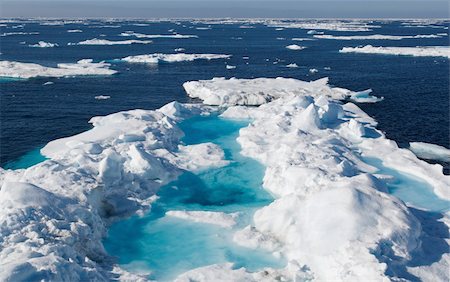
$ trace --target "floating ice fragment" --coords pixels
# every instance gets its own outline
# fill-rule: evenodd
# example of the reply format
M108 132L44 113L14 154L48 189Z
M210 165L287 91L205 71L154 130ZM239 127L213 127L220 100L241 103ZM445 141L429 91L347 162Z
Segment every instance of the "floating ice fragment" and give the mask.
M425 56L438 57L443 57L450 58L450 46L437 46L415 47L375 47L371 45L365 45L367 46L353 47L344 47L338 52L343 53L356 53L377 54L394 55L417 56L421 57Z
M410 146L409 149L416 155L420 158L431 160L434 160L446 162L450 162L450 149L434 144L427 143L421 142L410 142Z
M285 47L290 50L302 50L306 48L306 47L301 46L294 44L292 44Z

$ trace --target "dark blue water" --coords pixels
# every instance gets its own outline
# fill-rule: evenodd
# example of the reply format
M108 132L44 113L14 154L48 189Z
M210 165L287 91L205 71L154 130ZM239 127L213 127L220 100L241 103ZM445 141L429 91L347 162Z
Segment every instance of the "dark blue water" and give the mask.
M449 148L449 60L444 58L391 56L364 54L341 54L337 51L344 46L354 46L367 44L389 46L448 45L448 37L432 39L378 40L351 41L323 40L296 42L289 40L294 37L310 37L303 29L287 29L280 31L258 24L252 29L240 29L239 24L213 25L211 30L196 30L191 22L183 22L179 25L172 22L151 23L147 26L136 26L131 22L112 23L120 28L99 27L106 24L96 21L86 21L86 24L68 24L64 26L47 26L36 23L26 23L23 29L11 28L16 23L8 23L0 32L39 32L39 35L17 35L1 37L1 60L32 62L51 66L61 62L74 62L80 59L109 60L131 55L148 54L157 52L172 53L175 48L185 48L187 53L217 53L234 55L230 60L199 61L182 63L163 63L155 67L144 65L114 62L112 68L119 71L118 75L100 77L46 78L0 82L0 121L0 162L2 166L53 139L78 133L89 128L88 121L91 117L135 108L154 109L174 100L185 102L189 101L181 85L188 80L208 79L217 76L248 78L285 76L306 80L329 76L331 84L355 90L373 89L375 95L385 97L384 101L374 104L361 104L362 109L379 121L379 128L386 132L388 137L405 146L411 141L422 141L441 145ZM154 43L145 45L140 44L117 46L67 46L66 43L95 38L114 40L131 39L117 35L128 30L148 34L168 34L171 28L182 34L195 34L200 38L184 39L154 39ZM325 32L336 35L375 34L410 35L449 32L445 29L401 27L399 21L387 24L374 22L383 27L370 32ZM29 48L29 44L35 44L40 40L60 44L58 48ZM292 43L307 46L306 50L298 51L286 50L285 46ZM96 95L110 95L110 100L94 100ZM291 69L284 66L290 63L296 63L302 67ZM238 67L233 70L226 70L225 62ZM83 33L66 33L70 29L82 29ZM313 75L307 71L311 68L316 68L320 71ZM42 85L48 81L54 81L52 85ZM243 60L242 56L248 56L250 60ZM280 36L287 40L277 40ZM332 70L323 70L328 66Z
M249 224L255 209L269 204L273 200L261 186L265 168L255 160L239 155L240 147L236 141L240 127L246 126L248 122L234 121L211 116L212 117L198 117L186 121L180 125L186 136L183 141L187 144L194 144L213 141L224 149L226 158L232 162L224 168L213 168L197 173L185 173L175 181L161 188L158 194L159 198L152 206L151 211L142 217L135 216L129 219L114 224L109 230L108 238L104 241L104 246L111 255L116 256L123 267L134 272L151 272L150 277L159 281L171 280L179 274L194 268L218 263L233 262L236 268L245 267L252 272L267 267L285 267L284 261L260 250L253 250L238 246L232 240L233 232ZM233 230L213 225L174 218L164 214L171 210L185 210L227 212L239 212L242 216Z

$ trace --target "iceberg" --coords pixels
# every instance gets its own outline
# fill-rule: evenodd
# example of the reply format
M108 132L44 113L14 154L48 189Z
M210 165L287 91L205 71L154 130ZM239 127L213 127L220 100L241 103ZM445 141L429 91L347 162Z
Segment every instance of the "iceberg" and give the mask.
M99 39L95 38L75 43L68 43L68 45L121 45L140 44L149 44L153 42L150 40L130 40L114 41L103 39Z
M428 57L443 57L450 58L450 47L448 46L410 47L377 47L370 45L358 47L345 47L338 51L341 53L357 53L374 54L397 55L407 56Z
M450 200L449 177L442 173L442 166L429 164L420 160L409 150L400 148L375 127L377 122L352 103L344 100L361 92L329 86L326 78L309 82L285 78L228 79L215 78L211 80L191 81L183 85L188 95L201 99L205 104L183 104L172 102L157 110L132 110L91 118L92 129L76 135L49 142L40 152L49 159L26 169L10 170L0 169L0 280L147 280L148 273L132 273L121 268L104 250L101 241L106 235L106 229L113 221L151 210L158 190L186 171L200 170L225 164L224 151L217 145L210 143L187 145L180 143L183 135L178 123L191 117L216 113L222 118L251 120L250 125L240 129L238 138L242 155L257 160L266 167L261 186L275 198L273 202L257 210L247 227L236 224L239 215L221 212L172 210L166 216L215 225L219 224L235 232L232 239L251 250L264 249L287 261L287 266L276 269L270 267L254 272L231 263L217 264L192 269L178 276L175 281L311 281L399 281L414 277L419 280L448 281L448 228L450 224L448 210L431 212L412 207L389 193L388 186L390 179L378 174L378 169L367 162L367 158L378 158L384 166L413 175L428 183L435 194L445 200Z
M231 57L231 55L213 54L190 54L182 53L170 54L154 53L154 54L130 56L120 59L129 63L139 63L156 64L161 61L172 63L177 62L192 61L202 59L206 60L221 59L227 59Z
M176 34L162 35L159 34L155 35L151 35L139 33L136 33L131 31L127 31L120 34L122 36L133 36L137 38L152 38L150 39L159 38L164 38L183 39L194 38L198 38L198 36L196 35L185 35L174 33Z
M450 149L434 144L427 143L421 142L411 142L409 148L414 154L420 158L432 160L434 160L446 162L450 162Z
M94 63L92 59L79 60L77 63L61 63L56 66L58 67L49 67L36 64L11 61L0 61L0 77L22 78L26 79L34 77L64 77L69 76L92 75L111 75L117 73L117 71L110 69L110 64L104 62Z
M301 46L294 44L292 44L285 47L290 50L302 50L306 48L306 47Z
M29 45L29 47L45 48L49 48L58 46L59 45L55 43L51 43L43 41L39 41L37 44Z
M345 36L323 35L315 35L312 37L319 39L324 39L345 40L397 40L408 39L429 38L440 38L443 36L433 34L427 35L405 35L401 36L395 35L387 35L376 34L372 35L365 35Z

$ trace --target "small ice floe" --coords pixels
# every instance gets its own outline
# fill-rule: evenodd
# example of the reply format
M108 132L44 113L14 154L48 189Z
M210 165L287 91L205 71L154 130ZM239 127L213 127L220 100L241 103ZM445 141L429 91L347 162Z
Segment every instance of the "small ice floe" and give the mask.
M370 45L365 46L351 47L345 47L338 51L341 53L357 53L374 54L395 55L412 56L423 57L427 56L434 57L443 57L450 58L450 46L433 46L401 47L377 47Z
M306 48L307 47L296 45L297 44L292 44L285 47L286 48L290 50L302 50Z
M286 38L282 37L278 37L275 39L280 40L286 40Z
M176 52L181 52L185 51L185 48L177 48L173 50Z
M375 34L373 35L365 35L345 36L323 35L314 35L314 38L323 39L344 40L396 40L409 39L430 38L439 38L443 36L433 34L425 35L405 35L401 36L395 35L389 35Z
M315 68L311 68L310 70L309 68L309 72L312 74L319 72L317 71L319 70Z
M242 57L244 60L248 60L250 58L248 56L244 56Z
M298 68L299 67L296 63L292 63L285 66L288 68Z
M231 70L232 69L236 69L236 66L230 65L226 65L226 69Z
M327 70L331 70L331 67L325 67L322 69Z
M111 97L107 95L101 95L93 97L97 100L104 100L112 98Z
M51 85L55 83L53 82L50 81L46 82L43 84L44 86L49 85Z
M153 42L150 40L130 40L114 41L103 39L99 39L95 38L75 43L68 43L68 45L121 45L140 44L149 44Z
M179 39L198 38L198 36L197 35L193 35L173 34L158 34L152 35L132 32L132 31L121 32L120 36L133 36L137 38L148 38L152 39L159 38L166 38Z
M188 220L196 222L203 223L218 225L222 227L230 228L236 224L236 220L240 214L236 213L231 213L229 214L221 212L203 211L166 211L166 216L176 217L181 219Z
M306 33L312 35L320 34L324 34L324 32L320 32L315 30L310 30Z
M314 41L317 39L311 38L293 38L290 40L295 41Z
M450 162L450 149L434 144L427 143L421 142L410 142L410 146L409 149L418 157L424 159L430 160L434 160L446 162Z
M194 29L201 30L211 30L211 27L197 27Z
M161 61L172 63L173 62L179 62L192 61L201 59L205 60L222 59L226 59L231 57L231 55L215 54L188 54L184 53L168 54L154 53L154 54L130 56L120 59L129 63L139 63L156 64Z
M78 29L70 29L72 30L67 30L68 33L77 33L84 32L82 30Z
M40 41L36 44L29 45L29 47L42 48L50 48L58 46L58 44L54 43L47 42L43 41Z

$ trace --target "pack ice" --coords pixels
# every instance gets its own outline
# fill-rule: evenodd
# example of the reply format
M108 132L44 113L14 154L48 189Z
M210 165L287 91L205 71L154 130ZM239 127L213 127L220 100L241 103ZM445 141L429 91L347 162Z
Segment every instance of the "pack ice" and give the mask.
M344 53L359 53L374 54L397 55L411 56L424 57L443 57L450 58L450 46L429 46L425 47L421 46L415 47L377 47L370 45L365 46L353 47L346 47L342 48L339 52Z
M449 280L448 227L448 213L434 213L410 207L387 192L386 183L390 178L377 173L377 169L365 162L366 158L377 158L387 167L415 175L430 184L434 192L443 199L450 199L449 177L442 174L442 166L429 164L420 160L409 150L400 148L375 128L376 122L351 102L339 102L359 92L329 86L326 79L309 82L283 78L234 79L215 78L210 80L188 82L183 85L189 95L203 100L205 104L181 104L173 102L155 111L133 110L90 119L93 129L77 135L50 142L41 150L48 160L26 169L0 171L0 280L122 280L145 281L146 276L125 271L105 251L100 243L112 221L150 210L158 188L176 178L184 170L192 171L225 165L224 153L219 146L209 143L185 146L179 142L183 134L177 124L189 117L219 112L223 118L251 119L250 125L240 130L238 139L244 155L259 160L266 168L262 186L276 198L271 204L256 211L251 224L233 233L235 242L250 249L264 249L286 259L286 267L279 269L269 268L256 272L234 266L230 263L209 265L191 270L179 276L176 281L401 281L409 280L444 281ZM175 211L166 215L231 228L238 219L238 215L213 212L197 212Z

